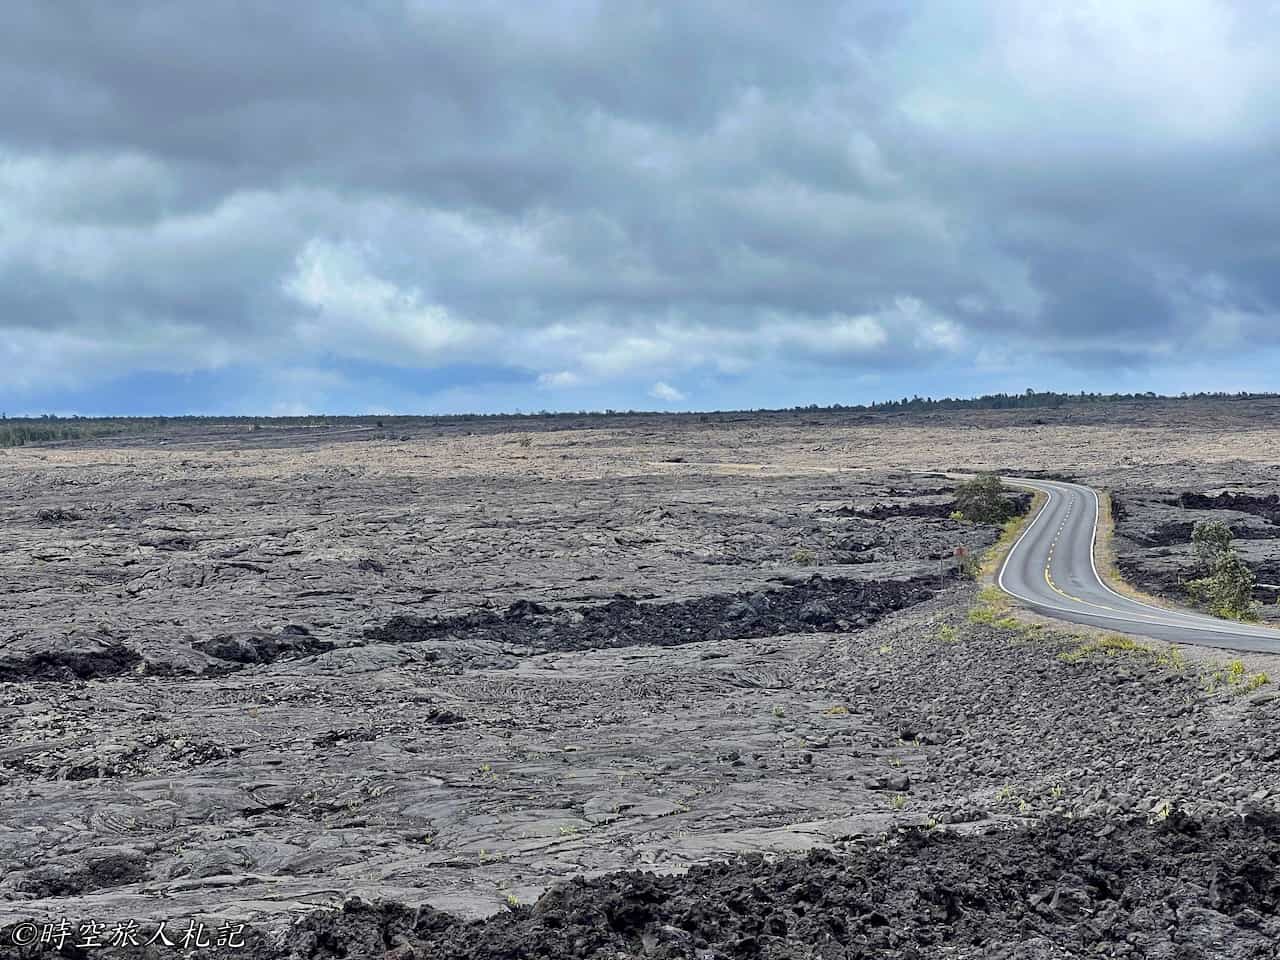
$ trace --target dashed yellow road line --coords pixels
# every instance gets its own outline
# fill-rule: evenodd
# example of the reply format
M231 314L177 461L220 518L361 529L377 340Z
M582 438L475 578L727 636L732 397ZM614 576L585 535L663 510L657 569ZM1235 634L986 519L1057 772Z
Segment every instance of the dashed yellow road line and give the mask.
M1116 608L1072 595L1059 587L1052 578L1051 567L1056 546L1071 515L1072 510L1069 506L1048 549L1044 575L1047 585L1056 593L1064 598L1089 607L1123 615L1125 612Z

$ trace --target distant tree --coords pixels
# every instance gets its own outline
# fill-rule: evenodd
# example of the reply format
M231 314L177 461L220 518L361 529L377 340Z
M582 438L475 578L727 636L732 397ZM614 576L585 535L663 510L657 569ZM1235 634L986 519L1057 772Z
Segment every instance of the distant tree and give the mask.
M955 494L956 511L962 518L971 522L994 523L1001 523L1013 516L1016 511L1014 504L1004 496L1004 488L998 476L992 473L982 473L958 485Z

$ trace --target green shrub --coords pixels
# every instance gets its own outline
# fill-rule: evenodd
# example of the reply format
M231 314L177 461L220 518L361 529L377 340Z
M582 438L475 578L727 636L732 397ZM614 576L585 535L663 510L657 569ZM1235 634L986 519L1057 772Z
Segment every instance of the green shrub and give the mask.
M1232 548L1232 535L1229 527L1220 521L1208 521L1200 520L1193 525L1192 542L1195 554L1201 563L1207 570L1211 570L1218 557Z
M959 515L970 522L993 523L1004 523L1016 514L1016 506L1004 494L1004 489L999 477L992 473L982 473L958 485L955 492L956 511L951 516Z
M1254 575L1232 546L1230 530L1219 521L1200 521L1195 524L1192 540L1197 557L1208 571L1208 575L1187 583L1187 589L1193 600L1217 616L1237 620L1257 620L1252 595L1255 583Z

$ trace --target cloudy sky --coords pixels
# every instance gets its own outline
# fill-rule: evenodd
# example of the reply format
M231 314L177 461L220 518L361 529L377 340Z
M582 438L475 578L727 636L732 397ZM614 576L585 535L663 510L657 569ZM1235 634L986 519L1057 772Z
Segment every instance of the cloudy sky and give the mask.
M347 4L8 0L0 13L0 409L14 413L252 413L760 407L1038 388L1131 390L1280 389L1280 4L1266 0L965 0L856 0L852 2L364 0Z

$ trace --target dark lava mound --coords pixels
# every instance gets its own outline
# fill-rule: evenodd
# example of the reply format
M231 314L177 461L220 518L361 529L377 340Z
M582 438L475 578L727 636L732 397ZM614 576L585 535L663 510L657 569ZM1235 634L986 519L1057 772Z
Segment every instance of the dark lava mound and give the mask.
M936 578L875 582L814 577L799 585L783 589L712 596L665 604L642 603L625 596L597 606L574 610L547 607L527 600L517 601L502 613L483 612L450 618L395 617L383 626L366 630L365 639L389 644L449 639L481 639L557 652L642 645L671 646L700 641L765 637L794 633L846 630L864 627L885 614L928 599L938 584Z

